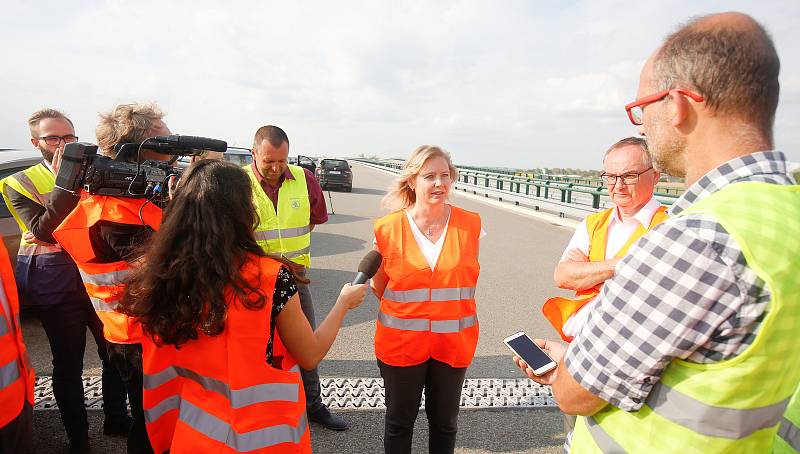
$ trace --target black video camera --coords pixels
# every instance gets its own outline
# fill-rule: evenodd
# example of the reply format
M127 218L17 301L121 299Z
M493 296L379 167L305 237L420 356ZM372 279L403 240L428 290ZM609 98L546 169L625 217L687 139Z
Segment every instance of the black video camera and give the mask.
M189 136L170 135L151 137L140 143L122 143L115 146L116 156L112 158L97 154L97 145L80 142L66 144L61 160L56 181L57 186L71 192L83 191L93 194L132 198L148 198L155 201L164 202L168 181L171 176L181 177L182 169L171 166L179 156L200 155L206 151L226 152L228 143L221 140ZM170 161L158 161L148 160L140 163L128 161L130 157L138 156L141 150L150 150L174 156Z

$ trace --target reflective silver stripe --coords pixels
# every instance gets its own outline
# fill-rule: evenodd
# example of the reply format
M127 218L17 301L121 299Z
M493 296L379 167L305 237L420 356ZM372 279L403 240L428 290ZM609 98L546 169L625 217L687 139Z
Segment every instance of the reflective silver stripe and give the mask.
M288 369L290 372L301 373L301 370L298 364L296 364L289 369Z
M437 334L456 333L473 326L477 323L477 315L472 315L456 320L436 320L432 321L428 319L416 318L407 319L395 317L379 311L378 319L382 325L391 328L402 330L420 332L430 331Z
M289 259L300 257L303 255L309 254L310 252L310 246L299 250L282 252L281 255Z
M408 303L413 302L427 302L431 291L428 289L400 290L392 290L387 287L384 291L383 298L391 301Z
M463 300L475 299L474 298L476 288L472 287L470 288L439 288L431 290L431 301L440 301Z
M472 315L456 320L435 320L431 321L431 332L440 334L447 333L455 333L474 326L477 322L477 315Z
M18 172L13 176L20 184L24 188L36 198L37 203L43 206L46 205L49 197L49 193L45 194L39 193L36 187L27 175L23 172Z
M6 334L10 331L10 329L6 320L6 318L4 315L0 315L0 336L2 336Z
M463 288L448 288L400 290L385 289L383 297L388 300L396 302L403 302L407 303L432 301L434 302L464 300L474 299L476 289L473 287L465 287Z
M147 423L152 423L169 411L178 409L180 405L181 400L180 396L175 395L163 400L153 407L149 409L144 409L144 415Z
M0 367L0 390L5 388L15 382L19 378L20 374L18 364L16 359L14 359L6 365Z
M199 432L210 438L225 444L236 452L246 452L288 442L298 444L307 429L307 420L305 414L300 418L296 427L287 424L268 427L244 433L238 433L226 422L204 411L198 407L187 401L183 401L180 406L179 419Z
M383 326L401 330L422 332L429 331L430 325L430 321L427 319L404 319L396 317L380 312L378 313L378 319Z
M265 241L283 238L290 238L302 236L310 233L311 231L310 226L305 226L301 227L283 229L261 230L255 231L255 237L257 241Z
M800 451L800 428L784 417L781 421L780 426L778 430L778 435L796 451Z
M119 305L118 301L107 302L99 298L94 297L90 297L91 302L95 312L116 312L116 309Z
M622 454L626 452L614 439L610 437L594 419L594 418L590 416L584 418L589 432L596 445L597 445L604 454Z
M35 244L23 244L21 243L18 251L18 255L27 256L32 256L55 253L61 253L63 249L59 246L61 245L47 246Z
M746 437L754 432L762 429L776 426L780 420L788 403L789 399L767 406L749 409L735 409L712 406L701 402L659 382L652 389L647 399L646 404L661 416L675 423L688 428L702 435L732 439L738 439Z
M232 390L227 384L217 379L204 376L194 371L179 366L170 366L155 374L144 374L144 389L154 389L179 376L197 383L205 389L225 396L231 402L231 407L236 409L258 403L278 401L298 402L299 385L288 383L268 383L255 385L245 388Z
M130 268L117 271L103 273L91 274L80 270L80 274L83 281L82 282L100 286L114 286L123 283L130 273Z

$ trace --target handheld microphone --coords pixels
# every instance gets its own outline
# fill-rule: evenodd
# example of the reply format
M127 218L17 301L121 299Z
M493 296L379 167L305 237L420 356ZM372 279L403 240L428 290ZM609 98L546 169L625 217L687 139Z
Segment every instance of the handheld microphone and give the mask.
M382 256L378 251L372 250L363 257L358 267L358 273L352 283L352 285L356 285L365 283L369 279L373 277L379 269L382 262Z
M178 150L205 150L221 152L225 152L227 149L227 142L216 139L202 137L181 135L169 135L167 136L157 136L151 139L152 140L158 143L168 144ZM143 147L147 148L147 144Z

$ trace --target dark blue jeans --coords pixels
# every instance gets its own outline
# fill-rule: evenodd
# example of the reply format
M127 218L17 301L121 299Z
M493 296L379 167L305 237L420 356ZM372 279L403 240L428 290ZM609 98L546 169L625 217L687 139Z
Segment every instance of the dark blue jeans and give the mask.
M68 298L61 296L62 300L55 304L30 306L25 309L41 321L51 347L53 368L52 381L53 391L66 432L70 439L79 440L88 437L88 426L82 378L87 327L95 339L102 364L102 386L105 415L107 419L124 418L127 414L125 390L123 383L116 369L109 361L106 344L102 331L102 323L97 316L86 293L82 291L75 293L74 297Z
M306 407L308 413L313 413L319 410L323 407L323 403L321 399L321 386L317 368L306 370L301 368L301 375L303 382L306 399ZM312 329L316 329L315 314L311 293L308 285L298 283L298 293L302 310L307 318ZM305 276L305 270L298 274Z
M128 454L154 453L146 431L143 407L143 380L142 357L142 344L119 344L108 342L108 352L110 360L114 364L127 388L133 422L127 440L127 450Z

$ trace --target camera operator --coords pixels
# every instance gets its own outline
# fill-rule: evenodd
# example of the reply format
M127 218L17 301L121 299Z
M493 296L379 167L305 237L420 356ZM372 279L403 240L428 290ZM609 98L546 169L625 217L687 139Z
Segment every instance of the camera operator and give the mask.
M141 327L130 316L114 311L124 290L124 282L132 264L138 257L137 247L148 239L161 223L161 208L146 198L114 197L94 194L83 198L52 235L76 263L95 310L102 321L110 359L126 383L133 422L127 441L128 453L153 452L145 428L142 399ZM162 119L164 114L156 104L124 104L116 106L111 112L101 114L96 133L101 154L114 158L117 144L141 142L156 135L169 135L170 131ZM143 149L130 160L169 160L171 156ZM59 191L55 197L62 200L68 192ZM41 232L39 238L44 239L48 232Z

